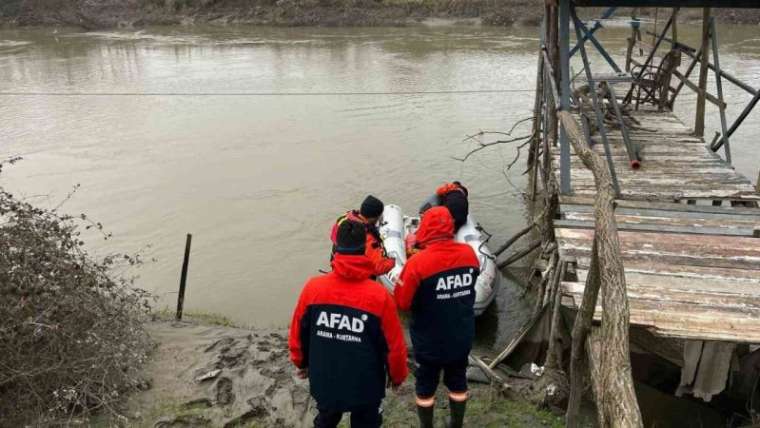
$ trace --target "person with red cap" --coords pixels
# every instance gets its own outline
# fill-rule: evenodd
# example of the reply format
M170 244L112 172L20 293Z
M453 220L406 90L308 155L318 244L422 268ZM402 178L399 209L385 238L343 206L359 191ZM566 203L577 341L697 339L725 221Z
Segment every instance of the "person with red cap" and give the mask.
M385 395L386 378L395 389L402 384L408 375L407 350L396 306L390 293L380 284L369 279L373 272L373 262L365 255L366 231L364 224L348 220L341 223L336 232L336 252L332 264L332 272L308 280L303 289L293 314L289 337L290 359L297 368L297 376L309 379L311 395L316 399L318 414L313 422L317 428L338 426L344 412L351 412L351 427L374 428L382 425L381 402Z
M456 233L467 221L469 212L468 191L459 181L454 181L450 183L445 183L437 188L435 195L426 201L420 209L420 215L433 206L445 206L454 218L454 232Z
M462 427L466 408L467 392L466 370L474 336L474 317L475 283L479 274L479 261L473 249L468 245L454 241L454 219L447 208L439 206L430 208L423 215L417 233L417 245L422 249L407 261L394 290L394 297L399 310L411 310L410 332L415 358L419 366L416 372L416 400L419 419L423 428L432 428L435 394L442 371L443 381L449 391L450 411L450 428Z
M384 205L382 201L372 195L368 195L361 204L360 210L353 210L349 211L337 219L331 230L331 239L333 243L333 248L331 258L335 254L335 250L337 243L337 230L341 223L348 220L361 223L365 225L366 233L366 254L373 263L373 278L384 274L390 271L395 265L395 260L388 257L382 243L377 224L384 210Z

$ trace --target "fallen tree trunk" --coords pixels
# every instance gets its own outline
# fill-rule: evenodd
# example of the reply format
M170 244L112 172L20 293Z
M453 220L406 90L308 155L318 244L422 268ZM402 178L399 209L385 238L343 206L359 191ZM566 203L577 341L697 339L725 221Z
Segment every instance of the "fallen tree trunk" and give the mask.
M592 257L592 267L586 285L581 310L576 317L573 333L571 377L574 382L571 387L571 403L576 407L568 408L567 427L577 427L577 407L580 403L581 381L577 372L583 358L578 354L583 351L588 330L596 305L596 294L601 287L602 297L602 322L601 327L602 347L599 355L600 385L596 398L600 416L599 425L603 427L643 427L631 373L629 339L629 311L623 263L620 254L620 244L614 215L615 191L608 165L601 157L590 149L576 121L569 112L561 111L558 115L576 154L593 174L597 191L595 202L595 228L594 247L595 253Z

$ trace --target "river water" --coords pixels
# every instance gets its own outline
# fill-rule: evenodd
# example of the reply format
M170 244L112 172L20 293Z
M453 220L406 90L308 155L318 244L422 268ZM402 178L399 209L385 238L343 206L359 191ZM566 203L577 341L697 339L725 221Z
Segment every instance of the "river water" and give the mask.
M493 237L495 247L525 223L520 189L525 186L523 156L511 171L503 171L515 154L515 145L500 145L478 153L465 162L454 160L477 146L463 137L481 130L507 131L512 123L530 115L533 97L538 28L435 27L348 29L225 27L164 28L90 33L54 28L0 30L0 133L0 156L22 155L26 160L2 172L1 185L43 206L57 206L78 182L82 187L60 209L73 214L86 213L115 235L109 242L92 235L88 247L97 254L138 251L150 262L131 274L141 275L137 284L158 296L158 306L174 305L186 232L194 234L186 303L188 309L224 313L238 322L262 326L285 325L304 279L328 267L329 229L336 216L358 204L367 192L412 211L441 181L459 179L471 189L471 211ZM722 65L755 86L760 86L760 27L735 27L721 29ZM508 279L496 307L485 316L487 342L504 343L513 327L524 319L525 307L513 278ZM752 141L760 129L756 112L733 140L737 169L755 179L758 159ZM734 118L748 97L728 85L729 118ZM611 51L622 56L626 30L608 30ZM687 103L694 95L686 94L678 112L691 124ZM681 26L682 37L697 40L697 27ZM715 115L707 122L715 130L719 123ZM520 127L513 135L525 135L529 127Z

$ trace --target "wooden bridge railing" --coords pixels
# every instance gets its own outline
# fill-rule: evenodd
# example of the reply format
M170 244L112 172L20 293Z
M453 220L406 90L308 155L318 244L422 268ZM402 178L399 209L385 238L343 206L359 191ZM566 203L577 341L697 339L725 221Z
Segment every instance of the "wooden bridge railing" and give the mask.
M590 370L597 405L600 427L643 427L633 382L630 361L629 336L629 308L620 245L614 213L615 205L615 191L609 169L605 161L590 148L573 115L562 110L558 114L561 123L576 154L593 174L597 190L595 201L595 229L590 270L586 282L582 301L572 331L572 355L570 364L571 380L570 401L567 412L567 427L576 427L583 387L584 362L587 362L587 341L600 290L602 295L601 354L596 356L599 368Z
M560 187L570 192L570 147L593 174L597 190L595 201L596 220L591 265L580 307L575 320L572 335L572 357L569 364L571 385L567 422L569 427L577 426L585 374L590 373L601 427L642 427L642 421L634 389L630 363L629 332L629 310L624 271L614 211L615 198L619 195L609 154L605 160L590 148L590 133L584 133L571 112L569 70L568 60L569 22L578 19L568 0L551 0L546 3L547 16L539 60L534 129L534 136L541 135L540 144L534 144L531 153L534 182L534 190L539 177L543 182L545 202L541 223L544 248L551 248L550 243L556 243L553 227L553 219L557 212ZM558 315L561 300L561 282L568 261L560 261L557 253L553 255L556 272L550 273L556 285L551 298L544 301L553 303L551 336L546 366L559 366L553 333L559 328ZM579 50L583 59L590 91L594 96L594 112L600 128L604 128L593 76L590 72L582 35L578 35ZM593 329L593 333L601 337L599 353L591 350L592 322L601 291L602 327ZM558 186L553 167L552 146L560 146L560 186Z

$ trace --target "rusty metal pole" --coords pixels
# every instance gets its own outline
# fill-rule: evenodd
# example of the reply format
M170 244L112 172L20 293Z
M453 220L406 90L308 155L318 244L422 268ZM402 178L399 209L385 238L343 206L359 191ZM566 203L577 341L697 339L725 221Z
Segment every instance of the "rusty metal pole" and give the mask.
M671 29L672 42L671 43L671 49L675 49L677 44L678 44L678 28L677 21L679 9L677 8L673 8L672 17L673 15L673 21Z
M559 56L559 67L554 68L559 70L560 76L559 82L560 88L560 109L563 111L568 111L570 107L570 72L569 68L570 64L569 48L570 30L570 0L560 0L558 12L559 18L558 32ZM560 126L560 133L559 137L560 147L560 190L563 195L570 194L572 190L570 169L571 155L570 145L566 130ZM579 36L578 40L582 40Z
M709 7L705 7L703 11L702 42L701 49L701 59L699 81L698 87L700 90L698 93L694 131L696 136L700 137L704 136L705 106L706 98L705 98L708 74L709 55L710 41L709 32L710 26L709 26L711 11Z
M186 243L181 274L179 290L177 303L176 318L177 322L182 319L184 300L186 285L187 274L189 262L189 258L191 246L192 235L187 233Z

